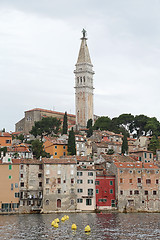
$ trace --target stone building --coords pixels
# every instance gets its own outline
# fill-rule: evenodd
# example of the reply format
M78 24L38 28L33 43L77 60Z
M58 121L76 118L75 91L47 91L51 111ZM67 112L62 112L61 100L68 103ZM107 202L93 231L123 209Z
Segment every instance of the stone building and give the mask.
M94 164L94 160L88 157L77 157L77 210L82 211L94 211L95 209L95 182L96 174Z
M135 212L140 211L153 212L160 211L160 198L159 185L160 173L159 168L152 163L144 163L134 161L136 162L113 162L112 166L112 170L116 176L116 198L118 210L121 212Z
M86 32L83 28L83 36L81 39L81 44L80 48L77 62L75 66L76 66L76 70L74 71L75 75L75 91L76 119L76 123L78 127L86 127L88 119L92 119L94 122L93 109L93 78L94 72L92 69L93 65L92 65L88 48L87 43Z
M20 203L19 212L22 213L30 213L36 211L36 212L40 212L42 208L43 187L43 165L42 161L34 159L22 159L20 165L19 177L20 179Z
M69 158L51 159L43 159L44 165L44 170L43 199L43 211L44 213L48 212L59 211L75 211L77 208L77 204L76 185L77 187L76 178L77 173L76 166L76 159L73 157L67 157Z
M43 117L55 117L63 121L64 113L60 112L53 111L44 109L36 108L34 109L30 109L32 110L25 111L25 117L15 124L15 130L16 132L20 131L26 134L27 134L31 131L32 127L36 121L38 121L42 120ZM71 114L67 114L68 122L68 129L69 127L75 125L75 115Z
M14 212L18 211L19 205L19 170L20 160L18 159L13 159L13 160L9 157L6 156L4 160L0 160L0 212Z

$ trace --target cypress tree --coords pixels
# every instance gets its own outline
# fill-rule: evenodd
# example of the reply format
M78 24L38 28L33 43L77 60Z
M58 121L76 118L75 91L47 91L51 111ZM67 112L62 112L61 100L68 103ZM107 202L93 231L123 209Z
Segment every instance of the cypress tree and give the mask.
M126 133L124 133L122 145L122 152L121 150L122 154L128 154L128 144L127 137Z
M63 132L61 133L66 134L67 134L68 128L68 123L67 116L67 112L65 112L63 120Z
M73 127L71 131L69 131L68 147L68 154L71 155L76 155L76 151L75 140L75 134L73 130Z

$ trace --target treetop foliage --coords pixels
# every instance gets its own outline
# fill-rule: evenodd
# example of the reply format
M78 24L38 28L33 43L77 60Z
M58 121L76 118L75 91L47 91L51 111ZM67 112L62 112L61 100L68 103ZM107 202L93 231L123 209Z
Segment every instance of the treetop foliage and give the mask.
M151 136L155 135L156 136L160 136L160 122L154 117L149 117L145 115L142 114L138 115L135 116L130 113L128 114L122 114L118 117L112 118L112 119L107 116L106 117L104 116L97 119L93 127L94 130L100 129L101 130L105 130L112 131L116 133L128 134L127 135L128 137L131 133L134 134L134 137L138 137L143 135L147 136Z

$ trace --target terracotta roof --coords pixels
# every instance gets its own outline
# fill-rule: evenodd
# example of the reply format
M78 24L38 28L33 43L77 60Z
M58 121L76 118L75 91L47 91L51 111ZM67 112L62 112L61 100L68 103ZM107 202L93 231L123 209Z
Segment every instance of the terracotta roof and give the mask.
M19 159L12 159L12 163L10 162L6 162L2 163L2 160L0 160L0 164L6 165L5 164L9 165L13 164L17 165L20 164L21 160Z
M44 138L48 141L52 143L52 145L66 145L67 143L66 144L66 139L64 140L58 140L57 138L53 138L45 136Z
M76 156L77 161L82 162L94 162L93 158L86 156Z
M143 150L138 150L130 151L130 153L134 153L145 152L152 153L154 152L150 151L142 149Z
M24 133L21 131L16 131L18 132L13 132L10 134L14 135L18 135Z
M38 159L20 159L20 163L23 164L32 164L30 165L34 164L32 165L37 164L42 164L43 162Z
M83 171L94 171L95 170L94 166L88 166L84 165L86 166L82 165L81 166L77 166L77 170L80 171L78 170Z
M47 158L43 158L42 160L44 164L76 164L76 159L72 157L73 158L69 158L68 157L64 158L59 158L55 159Z
M30 110L28 110L24 112L38 111L49 113L55 114L64 115L65 113L55 111L44 109L39 108L35 108ZM77 117L75 115L71 114L67 114L67 116L73 117Z
M12 135L8 132L0 132L0 137L12 137Z

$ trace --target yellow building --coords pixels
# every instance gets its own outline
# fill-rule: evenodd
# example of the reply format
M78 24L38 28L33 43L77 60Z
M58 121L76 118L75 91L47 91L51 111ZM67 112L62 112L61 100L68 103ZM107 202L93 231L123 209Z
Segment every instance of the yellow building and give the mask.
M7 161L4 162L0 161L0 211L3 212L8 212L17 211L19 206L19 171L20 161L19 159L15 159L11 160L11 158L8 158Z
M44 148L45 152L49 153L54 158L59 158L65 156L67 156L68 152L67 150L68 146L66 141L60 140L58 140L54 138L45 137Z

